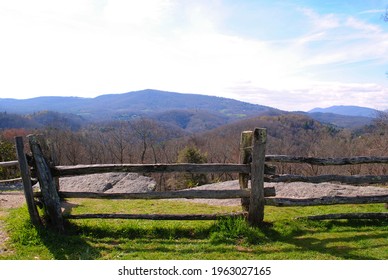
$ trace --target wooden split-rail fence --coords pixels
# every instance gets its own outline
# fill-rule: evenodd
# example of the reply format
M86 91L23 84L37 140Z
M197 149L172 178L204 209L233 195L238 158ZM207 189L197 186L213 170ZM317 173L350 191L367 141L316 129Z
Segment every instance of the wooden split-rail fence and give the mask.
M240 164L223 164L219 163L207 164L111 164L64 166L55 165L55 155L50 154L50 150L46 142L38 136L32 135L27 136L32 156L27 156L24 151L23 137L15 137L17 152L28 210L33 224L39 226L42 222L37 210L37 198L42 205L49 223L60 232L64 231L64 219L110 218L115 219L196 220L208 220L228 216L244 216L251 226L260 226L264 219L264 205L281 206L304 206L338 204L388 203L388 195L347 197L327 197L307 199L285 198L276 197L274 188L264 187L264 182L288 182L297 181L317 183L324 182L341 182L349 184L383 184L388 182L388 175L374 176L350 176L324 175L311 177L291 175L276 175L273 168L264 164L268 162L283 163L305 163L315 165L332 165L365 164L373 163L388 164L388 157L319 158L293 157L287 156L265 155L267 137L266 128L257 128L253 131L246 131L241 134L240 149ZM189 190L143 193L107 193L85 192L65 192L60 190L59 183L59 177L74 176L109 172L161 173L176 172L205 173L239 173L240 190ZM67 198L130 199L145 199L196 198L219 199L240 198L243 212L239 213L186 215L126 214L95 214L63 215L61 208L61 200ZM348 214L344 217L340 214L320 216L321 218L388 218L388 212L379 213L360 213ZM33 177L38 179L40 187L40 192L34 192L32 187Z
M7 168L12 167L20 165L19 164L18 160L16 160L12 161L0 162L0 168ZM0 184L10 184L14 183L19 182L23 179L20 178L14 178L10 179L0 180Z

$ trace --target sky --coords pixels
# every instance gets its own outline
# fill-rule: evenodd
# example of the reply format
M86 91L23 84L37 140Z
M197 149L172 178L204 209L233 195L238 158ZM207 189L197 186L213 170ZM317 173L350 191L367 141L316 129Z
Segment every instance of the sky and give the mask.
M307 110L317 107L326 107L336 105L355 105L384 110L388 109L388 23L383 20L388 4L388 0L330 0L324 1L302 0L142 0L0 0L0 98L15 98L22 99L43 96L66 96L95 97L99 95L149 89L220 96L290 111Z

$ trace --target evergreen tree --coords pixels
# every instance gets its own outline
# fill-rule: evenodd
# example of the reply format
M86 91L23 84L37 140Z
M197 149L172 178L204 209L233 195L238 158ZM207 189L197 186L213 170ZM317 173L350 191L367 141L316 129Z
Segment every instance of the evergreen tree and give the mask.
M201 151L195 147L185 147L184 149L179 152L178 159L178 163L191 163L200 164L205 163L207 162L207 158L206 154L201 153ZM182 174L178 180L178 182L189 188L194 187L208 183L208 181L206 176L205 174L185 173L187 174Z

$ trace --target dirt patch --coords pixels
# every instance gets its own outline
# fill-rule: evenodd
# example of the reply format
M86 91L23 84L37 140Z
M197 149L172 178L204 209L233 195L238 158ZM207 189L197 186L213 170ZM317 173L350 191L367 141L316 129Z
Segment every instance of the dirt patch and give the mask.
M4 209L15 208L19 207L25 202L25 198L23 193L21 192L0 192L0 209Z

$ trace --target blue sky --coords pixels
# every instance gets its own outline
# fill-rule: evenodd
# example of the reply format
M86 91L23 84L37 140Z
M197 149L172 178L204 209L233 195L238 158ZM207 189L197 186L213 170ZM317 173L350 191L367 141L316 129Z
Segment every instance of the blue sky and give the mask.
M382 16L388 6L388 0L316 1L308 0L282 1L254 0L250 1L214 0L181 1L167 0L69 0L65 1L47 0L0 0L0 98L28 98L40 96L70 96L91 97L111 93L121 93L149 88L186 93L194 93L221 96L291 111L338 105L356 105L388 110L388 22L383 21Z

